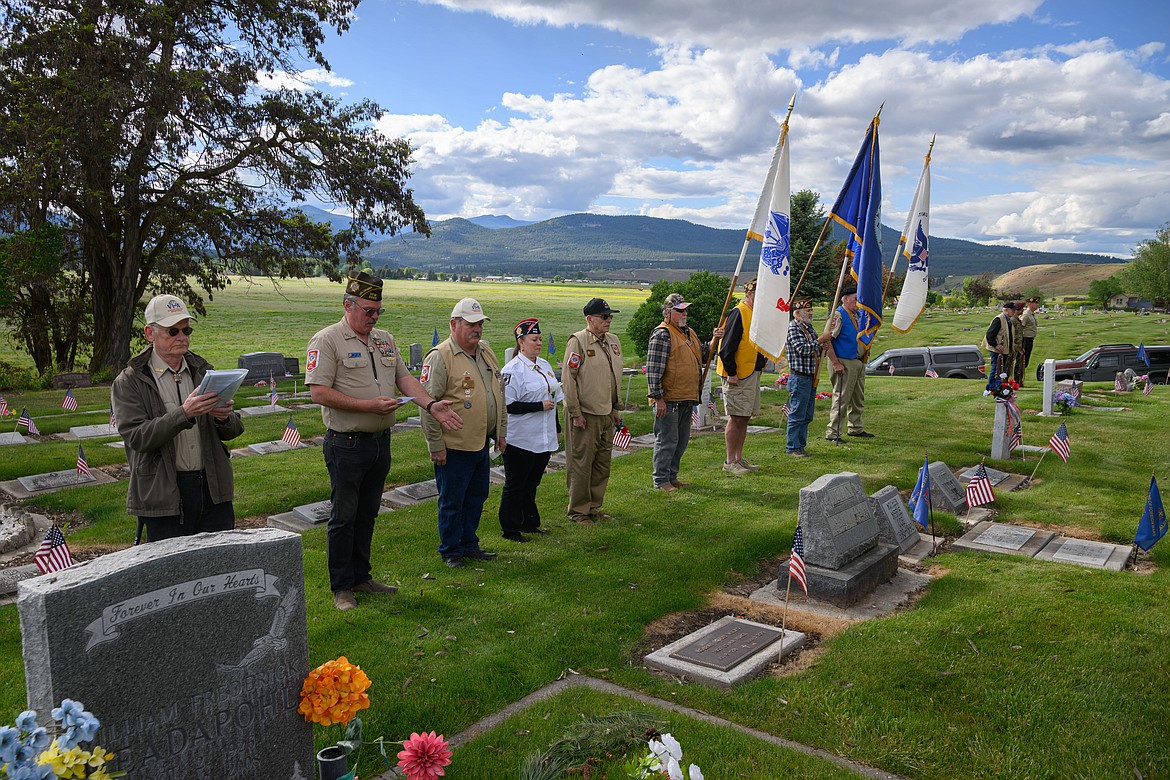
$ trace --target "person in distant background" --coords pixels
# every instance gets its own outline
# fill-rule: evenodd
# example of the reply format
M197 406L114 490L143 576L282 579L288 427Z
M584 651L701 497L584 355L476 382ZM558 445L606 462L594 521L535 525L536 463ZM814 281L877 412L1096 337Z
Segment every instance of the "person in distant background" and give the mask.
M500 502L499 517L503 537L512 541L526 542L522 532L546 533L540 526L540 516L536 501L536 493L552 453L557 450L559 426L556 406L565 396L550 364L540 356L543 342L538 319L521 320L514 329L518 352L502 369L505 403L508 415L508 446L504 453L505 482Z
M1024 383L1024 373L1029 364L1035 340L1038 334L1038 323L1036 312L1040 303L1040 299L1034 296L1027 299L1025 306L1019 317L1019 322L1022 339L1022 359L1017 367L1017 380L1022 387Z
M189 350L193 323L183 300L171 295L158 295L146 304L144 335L150 346L131 360L111 385L111 400L119 433L124 441L130 473L126 512L139 518L136 544L145 528L148 542L205 532L234 529L234 476L225 442L239 436L245 428L231 400L221 407L218 393L194 393L211 364Z
M738 476L759 470L759 466L751 464L742 456L750 417L760 413L761 405L760 378L767 361L749 336L755 298L756 280L752 279L743 285L744 299L728 313L724 326L725 334L719 344L717 370L722 379L722 392L728 420L725 431L725 443L726 455L722 470Z
M982 346L989 351L991 366L991 377L997 377L1005 373L1009 379L1013 376L1013 359L1014 355L1016 323L1015 318L1015 302L1003 302L1003 311L992 320L986 332L984 341Z

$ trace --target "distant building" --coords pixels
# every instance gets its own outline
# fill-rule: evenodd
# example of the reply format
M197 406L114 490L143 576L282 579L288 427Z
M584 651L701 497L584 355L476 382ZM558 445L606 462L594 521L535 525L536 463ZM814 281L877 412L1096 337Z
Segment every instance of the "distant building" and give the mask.
M1144 299L1140 299L1134 296L1125 294L1119 294L1111 297L1109 303L1109 308L1121 310L1152 309L1154 305L1149 301Z

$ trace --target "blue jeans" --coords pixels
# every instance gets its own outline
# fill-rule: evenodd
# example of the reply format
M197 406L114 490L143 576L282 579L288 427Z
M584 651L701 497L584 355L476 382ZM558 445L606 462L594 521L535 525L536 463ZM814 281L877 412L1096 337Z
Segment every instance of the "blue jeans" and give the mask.
M790 412L788 417L786 452L803 451L807 448L808 429L814 415L815 394L812 376L790 373L788 383Z
M653 485L658 488L677 481L682 457L688 445L691 432L691 416L696 403L692 401L666 402L666 416L654 418L655 443L652 462L653 466Z
M443 558L459 557L480 549L477 531L484 504L489 493L490 449L486 445L482 450L474 452L446 449L447 462L444 466L435 465L434 469L438 491L438 528L440 540L438 551Z
M330 476L332 505L327 534L327 555L331 590L335 592L348 590L371 579L370 558L375 519L381 510L381 497L391 465L390 436L388 431L381 435L328 431L323 446L325 462Z

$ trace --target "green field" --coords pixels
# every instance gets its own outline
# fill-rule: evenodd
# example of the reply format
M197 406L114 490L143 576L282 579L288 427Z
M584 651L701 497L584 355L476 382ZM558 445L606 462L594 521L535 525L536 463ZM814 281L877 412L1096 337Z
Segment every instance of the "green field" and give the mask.
M549 534L523 546L498 538L499 489L494 487L479 531L485 547L500 552L500 560L464 570L447 570L437 555L434 502L381 515L374 543L375 577L401 586L397 596L360 598L357 611L338 613L328 594L324 528L303 535L311 659L314 664L344 654L374 679L365 735L398 741L424 728L451 735L561 677L583 674L884 770L915 778L1170 778L1170 576L1170 541L1141 556L1139 570L1113 573L1005 556L947 552L933 561L934 581L913 608L836 633L827 629L793 665L725 692L650 672L641 666L649 630L696 610L744 613L753 609L736 587L769 577L792 544L799 490L824 473L857 472L870 493L888 484L909 490L925 453L954 467L975 464L989 452L993 408L980 382L874 377L867 383L866 427L879 438L835 447L822 440L828 404L819 401L810 434L811 459L785 459L782 433L750 435L744 453L764 471L739 478L721 473L722 438L696 436L682 464L691 487L671 495L651 490L649 450L615 460L606 507L615 520L586 528L564 519L565 485L559 473L545 478L539 501ZM1044 459L1032 489L998 496L999 518L1121 544L1132 540L1152 473L1170 486L1170 449L1165 446L1170 387L1116 397L1105 384L1088 387L1088 403L1127 410L1076 409L1067 419L1073 457ZM522 761L580 718L621 709L650 709L709 778L847 777L840 767L720 726L613 695L573 689L523 711L454 753L449 778L514 778ZM536 315L559 348L581 322L580 306L596 293L621 310L613 328L618 335L645 293L631 288L395 282L387 285L383 324L403 346L444 335L450 306L462 295L475 295L491 318L484 335L501 354L517 320ZM238 282L214 297L193 338L193 349L221 367L233 367L240 352L276 351L301 358L311 333L340 317L340 284L287 282L280 292ZM235 461L238 515L258 518L328 496L328 480L318 447ZM125 546L134 533L122 483L61 491L32 502L45 511L69 513L72 546ZM1100 342L1170 343L1158 317L1093 314L1042 319L1035 358L1072 356ZM909 335L883 328L877 347L977 343L994 311L926 314ZM13 408L28 407L45 434L104 420L108 389L78 391L80 413L64 415L59 392L4 393ZM16 607L0 607L0 723L9 722L25 702ZM0 450L0 479L71 467L77 444L49 442ZM433 475L419 433L396 434L390 483L415 482ZM285 418L250 418L240 443L278 439ZM1059 422L1025 414L1024 443L1044 444ZM98 442L85 444L91 465L118 466L125 455ZM766 391L760 425L780 425L784 391ZM620 757L601 757L586 776L620 778ZM323 432L319 414L305 410L294 415L305 437ZM1039 411L1043 399L1034 380L1019 396L1024 412ZM1037 465L1032 456L987 464L1026 475ZM635 435L651 429L645 405L625 415ZM367 748L361 774L368 777L382 765ZM953 517L937 516L943 535L961 532ZM629 400L644 401L645 380L637 373ZM339 735L319 732L319 747Z

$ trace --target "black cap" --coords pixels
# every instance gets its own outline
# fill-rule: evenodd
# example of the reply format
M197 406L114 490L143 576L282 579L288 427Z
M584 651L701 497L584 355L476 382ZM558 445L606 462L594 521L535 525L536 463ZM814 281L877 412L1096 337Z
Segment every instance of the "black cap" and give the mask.
M383 283L381 279L365 272L359 271L349 273L346 291L356 297L372 301L381 301Z
M855 296L857 293L857 287L854 285L848 285L843 288L841 294L842 298L846 296L853 295Z
M606 301L600 298L593 298L583 307L583 312L586 316L612 314L619 313L619 310L611 309Z
M517 340L529 334L541 334L537 318L530 318L522 321L517 324L514 329L514 334Z
M1014 310L1018 308L1016 303L1012 301L1005 301L1003 304L1003 308L1010 308Z

